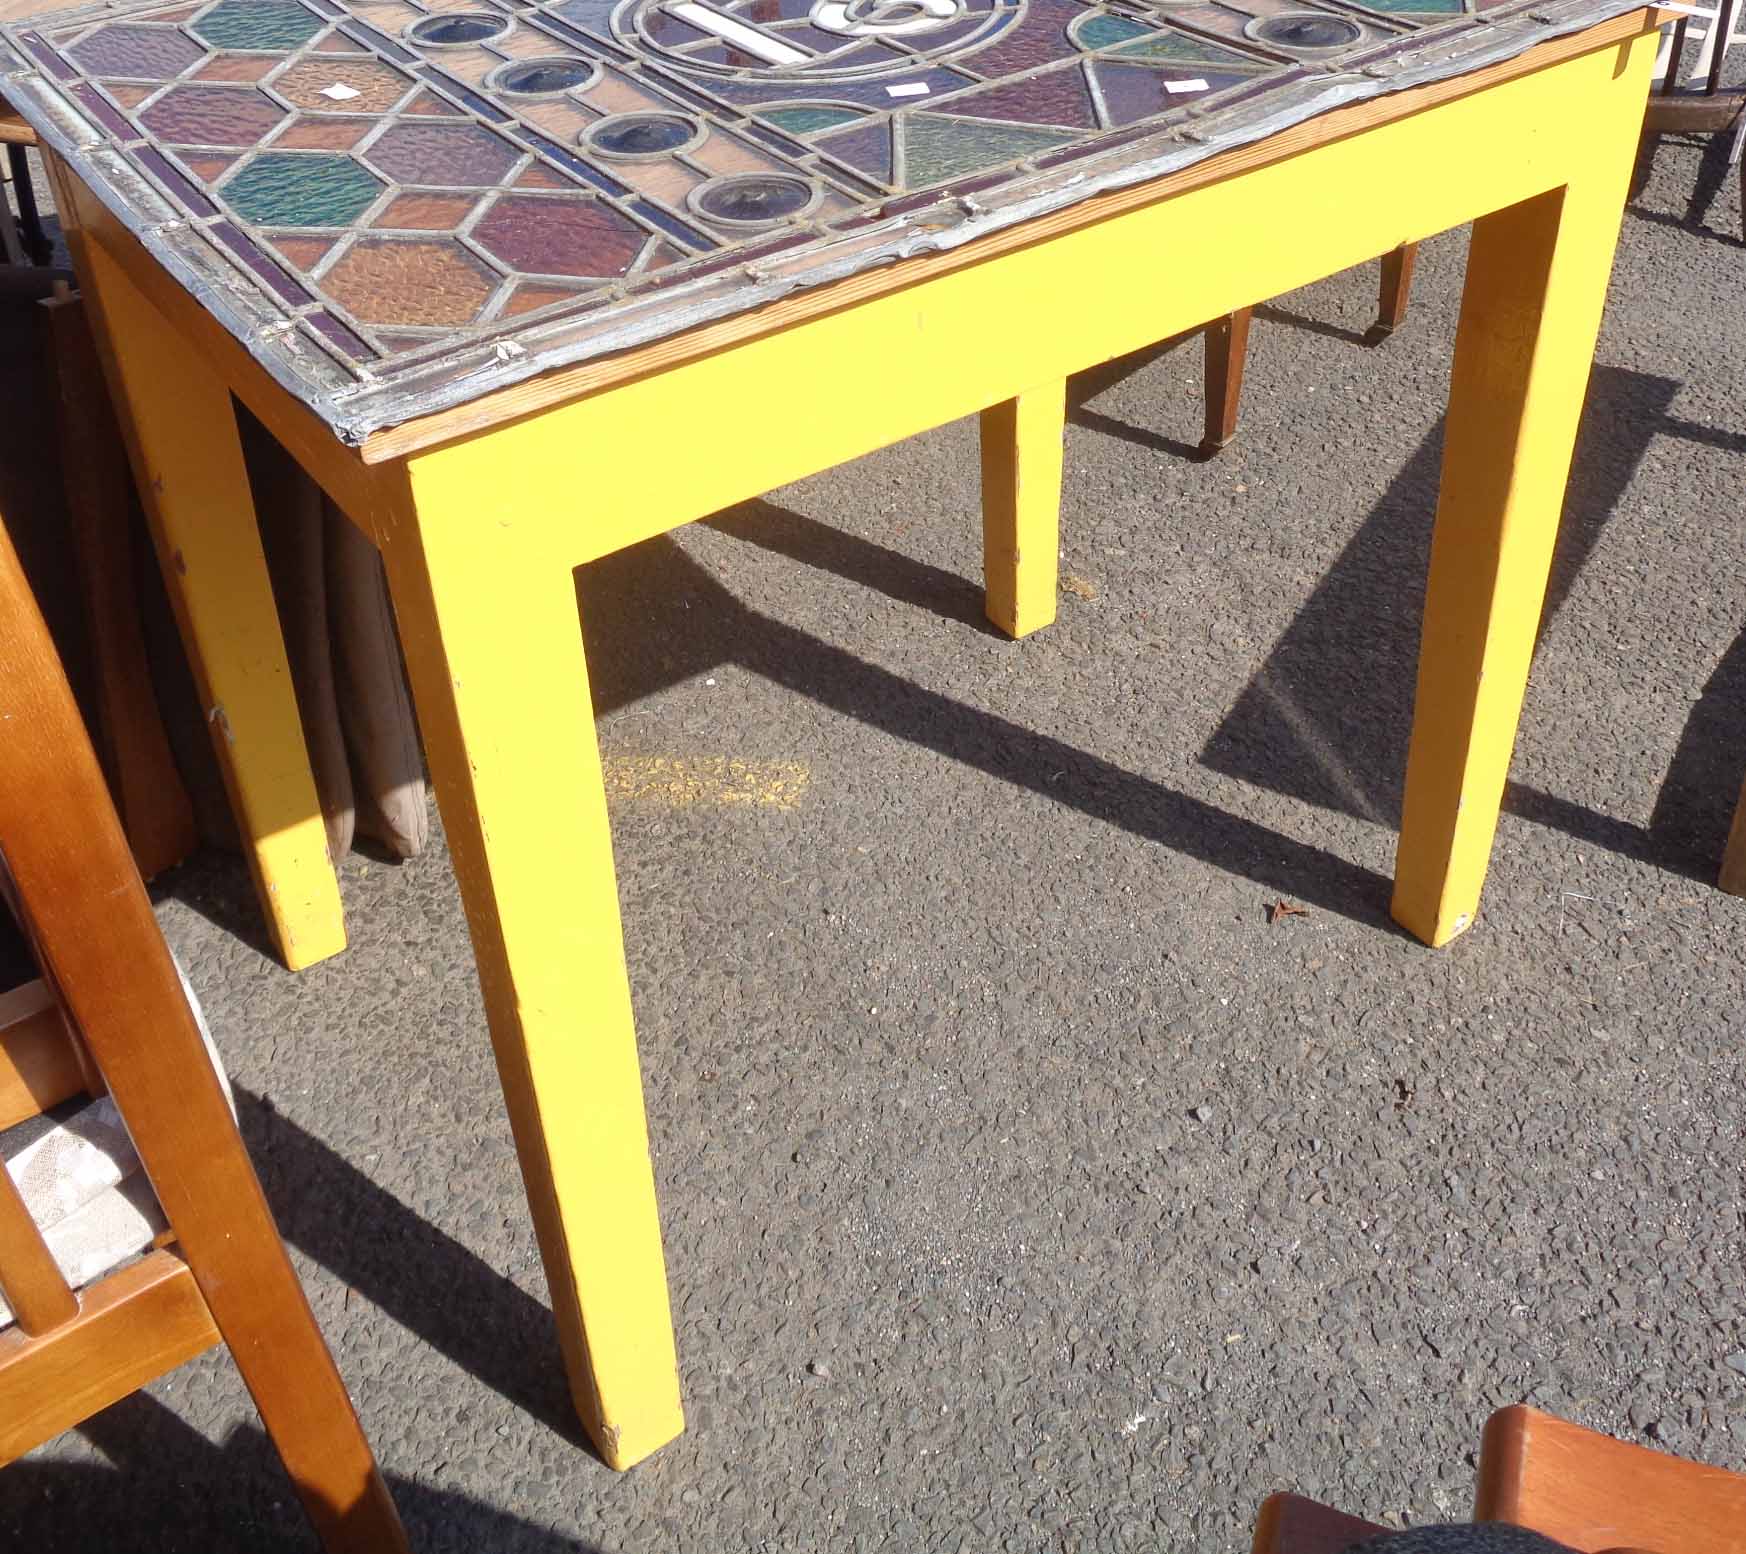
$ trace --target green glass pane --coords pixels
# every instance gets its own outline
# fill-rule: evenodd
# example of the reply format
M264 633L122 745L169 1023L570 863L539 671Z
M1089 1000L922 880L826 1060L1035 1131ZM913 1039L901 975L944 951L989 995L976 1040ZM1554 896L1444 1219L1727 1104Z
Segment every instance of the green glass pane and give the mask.
M1419 14L1458 14L1466 10L1462 0L1363 0L1372 9L1396 13Z
M1074 30L1074 40L1082 49L1095 50L1108 47L1145 34L1149 29L1134 21L1111 15L1098 15L1082 20Z
M1263 68L1261 63L1248 57L1187 35L1171 32L1162 32L1137 40L1115 51L1123 58L1144 58L1201 63L1223 69L1240 68Z
M1029 156L1076 139L1074 132L919 115L909 118L903 129L905 185L913 190Z
M281 50L293 48L304 42L322 28L323 21L294 0L223 0L220 4L191 26L191 30L214 46L232 49Z
M352 223L381 193L383 185L358 163L342 155L278 153L259 156L219 190L222 196L247 222L284 227L318 227L343 226Z
M794 134L806 135L852 122L864 116L860 111L844 108L802 105L798 106L763 108L754 110L760 118L777 127Z

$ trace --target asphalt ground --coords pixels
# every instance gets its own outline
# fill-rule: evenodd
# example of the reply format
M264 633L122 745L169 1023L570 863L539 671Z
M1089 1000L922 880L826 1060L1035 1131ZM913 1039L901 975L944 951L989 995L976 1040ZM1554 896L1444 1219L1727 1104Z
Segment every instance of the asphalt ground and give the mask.
M1426 244L1407 327L1373 350L1374 265L1281 299L1258 316L1240 440L1210 464L1184 457L1198 433L1201 353L1191 338L1072 381L1059 622L1019 645L982 625L974 426L952 425L586 569L578 579L601 728L690 1430L631 1474L613 1475L581 1443L570 1415L452 875L442 847L403 867L354 855L343 871L351 950L296 977L267 958L241 862L209 851L160 884L162 923L211 1014L265 1187L419 1550L1243 1550L1260 1499L1287 1487L1390 1524L1464 1515L1486 1415L1517 1400L1692 1458L1746 1467L1741 904L1710 884L1746 759L1746 578L1740 565L1746 350L1737 196L1715 145L1673 136L1654 142L1627 220L1505 814L1478 925L1444 952L1422 949L1386 919L1462 235ZM264 1551L314 1548L229 1359L213 1352L0 1474L0 1535L31 1550Z

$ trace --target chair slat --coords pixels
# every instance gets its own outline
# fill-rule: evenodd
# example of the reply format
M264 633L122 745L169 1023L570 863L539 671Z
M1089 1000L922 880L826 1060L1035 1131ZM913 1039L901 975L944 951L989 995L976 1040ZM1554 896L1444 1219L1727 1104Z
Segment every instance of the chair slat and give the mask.
M81 1092L85 1087L78 1053L67 1032L54 997L39 978L0 995L0 1131L39 1113Z
M78 1302L60 1272L10 1175L0 1164L0 1283L17 1324L27 1335L38 1336L68 1322L78 1315Z
M74 1320L41 1337L31 1338L15 1330L0 1334L0 1467L219 1342L219 1335L186 1263L173 1253L158 1250L92 1286Z

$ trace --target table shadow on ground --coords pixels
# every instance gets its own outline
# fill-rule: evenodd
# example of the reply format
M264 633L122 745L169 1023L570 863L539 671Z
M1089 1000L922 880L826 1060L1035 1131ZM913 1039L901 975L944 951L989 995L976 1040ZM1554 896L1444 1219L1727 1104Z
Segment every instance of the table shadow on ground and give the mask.
M1418 655L1420 619L1441 455L1441 426L1421 443L1293 620L1201 753L1210 769L1336 811L1394 826L1400 813ZM1713 878L1746 755L1746 645L1746 638L1729 648L1689 718L1647 826L1636 826L1528 785L1512 783L1506 793L1505 810L1615 852L1693 877ZM1677 436L1731 449L1746 447L1746 438L1669 415L1679 382L1623 369L1599 366L1594 372L1574 464L1541 629L1543 633L1576 582L1655 436Z
M798 628L747 607L672 540L662 536L580 568L577 578L597 713L608 712L731 663L870 727L1228 873L1372 926L1387 927L1389 881L1372 870L1131 772L1095 754L906 679ZM979 609L980 590L889 549L760 500L714 521L720 531L835 573L901 601L940 600L951 619Z

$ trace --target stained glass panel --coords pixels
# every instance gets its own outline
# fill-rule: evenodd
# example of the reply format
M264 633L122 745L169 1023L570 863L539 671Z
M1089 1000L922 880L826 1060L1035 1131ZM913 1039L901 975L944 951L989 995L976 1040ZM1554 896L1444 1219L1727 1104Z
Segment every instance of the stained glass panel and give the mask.
M7 95L127 223L297 393L347 438L537 372L759 303L789 287L974 234L1206 156L1226 145L1379 92L1472 69L1634 6L1632 0L825 0L215 0L169 5L123 1L0 29ZM257 295L239 312L209 277L226 267Z

